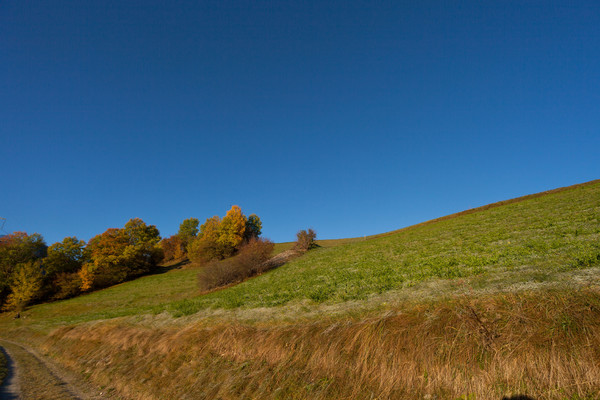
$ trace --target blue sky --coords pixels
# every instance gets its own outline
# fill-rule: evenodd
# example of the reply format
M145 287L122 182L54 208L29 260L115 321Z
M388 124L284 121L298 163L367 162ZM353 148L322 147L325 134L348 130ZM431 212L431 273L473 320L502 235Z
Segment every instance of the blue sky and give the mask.
M164 237L175 233L184 218L223 215L234 203L262 218L264 235L275 241L292 241L300 228L314 227L320 238L354 237L385 232L491 202L600 178L600 4L596 1L468 1L464 2L430 1L61 1L41 2L8 0L0 2L0 189L0 216L7 219L5 231L41 232L49 244L73 235L86 240L110 227L121 227L134 216L158 227Z

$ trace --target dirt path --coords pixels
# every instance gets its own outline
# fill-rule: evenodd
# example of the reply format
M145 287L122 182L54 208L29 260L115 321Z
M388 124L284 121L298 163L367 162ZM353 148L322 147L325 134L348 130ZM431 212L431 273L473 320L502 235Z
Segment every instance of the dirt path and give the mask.
M15 374L15 370L14 363L12 359L4 349L5 348L0 347L0 351L4 356L6 360L6 364L7 374L4 380L0 386L0 400L15 400L20 399L19 394L20 391L18 386L17 381Z
M7 358L8 375L0 390L0 400L96 400L114 398L93 388L74 375L60 368L31 349L11 341L0 340L0 344Z

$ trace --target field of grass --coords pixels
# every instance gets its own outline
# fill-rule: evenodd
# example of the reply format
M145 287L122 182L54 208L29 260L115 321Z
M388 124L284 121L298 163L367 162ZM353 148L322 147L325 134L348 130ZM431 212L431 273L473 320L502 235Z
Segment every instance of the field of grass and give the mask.
M387 236L366 240L357 240L335 247L318 249L276 270L227 290L192 299L187 299L165 306L168 310L178 315L192 314L204 308L273 307L295 301L309 301L315 303L335 303L360 300L392 290L400 290L422 281L434 279L453 279L480 276L478 285L484 285L487 277L501 272L509 285L534 281L547 281L557 279L561 273L600 265L600 182L537 198L530 199L398 232Z
M382 235L366 240L362 238L320 241L321 247L284 266L231 288L198 297L195 269L176 269L163 274L149 276L77 298L33 307L27 312L29 318L15 321L0 318L0 329L6 324L36 325L39 330L67 324L131 315L156 314L167 311L176 316L189 315L204 309L222 308L227 309L273 307L288 304L326 304L361 301L386 292L404 290L424 281L468 279L473 286L486 286L498 273L506 286L561 279L561 273L600 265L600 182L594 182L543 196L532 198Z
M150 325L131 319L121 319L58 329L41 345L44 350L67 365L75 365L94 382L132 399L403 399L500 399L504 396L527 394L537 400L547 399L592 400L600 397L600 294L596 291L552 291L485 295L474 298L449 298L403 304L380 315L363 315L340 319L324 316L314 321L282 323L248 323L214 320L178 325L168 324Z
M362 238L318 241L321 247L281 267L231 287L201 296L196 287L197 268L175 269L73 299L30 307L17 321L6 315L0 316L0 336L29 343L98 383L132 399L177 398L312 398L317 399L356 398L429 398L496 399L509 394L527 393L541 399L589 399L600 397L600 180L590 183L474 209L393 232ZM285 251L292 243L277 244L275 252Z

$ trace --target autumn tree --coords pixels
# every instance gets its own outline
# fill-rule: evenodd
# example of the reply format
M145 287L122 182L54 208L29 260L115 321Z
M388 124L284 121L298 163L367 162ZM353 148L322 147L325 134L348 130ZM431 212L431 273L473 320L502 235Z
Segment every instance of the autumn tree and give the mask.
M219 237L217 241L221 247L225 257L229 257L234 254L235 251L239 249L243 241L247 220L239 206L235 205L227 212L221 223L219 230Z
M40 260L31 260L24 263L17 264L11 280L10 288L11 292L6 301L3 307L4 310L12 310L20 312L33 300L40 295L43 279L43 273Z
M241 248L246 243L253 239L258 238L261 233L262 225L259 217L253 214L247 219L239 206L235 205L231 208L222 219L217 216L207 219L205 223L201 225L197 237L190 242L187 247L189 257L191 261L198 263L205 263L212 260L221 260L235 255Z
M173 235L168 238L163 239L159 242L159 246L163 251L164 257L164 261L169 261L175 259L179 259L184 257L186 253L186 247L184 243L181 239L179 235Z
M157 245L160 240L159 230L153 225L146 225L139 217L129 221L123 229L112 228L91 239L87 247L90 257L90 262L85 263L79 272L79 276L82 282L81 287L84 291L96 288L112 285L147 273L157 266L162 259L163 254L161 249Z
M223 255L218 242L220 233L221 219L219 216L213 216L212 218L208 218L205 223L201 225L199 232L196 238L189 243L187 247L188 256L192 262L203 263L215 259L222 259Z
M123 262L126 262L124 255L126 249L129 244L129 238L124 229L111 228L103 233L94 237L88 242L87 249L90 255L90 261L84 264L79 272L79 276L82 281L82 285L81 289L85 291L97 288L109 286L124 281L127 277L128 266Z
M29 235L24 232L15 232L11 234L4 236L0 242L0 305L4 303L10 293L11 282L18 265L37 260L46 257L47 247L42 236L38 234Z

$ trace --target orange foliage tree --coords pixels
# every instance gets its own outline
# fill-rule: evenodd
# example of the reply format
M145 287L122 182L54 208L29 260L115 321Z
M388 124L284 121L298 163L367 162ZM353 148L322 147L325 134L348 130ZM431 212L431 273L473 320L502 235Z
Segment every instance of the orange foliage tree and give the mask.
M158 244L160 237L158 229L152 225L146 225L139 217L131 220L121 229L112 228L91 239L86 249L89 253L90 261L84 264L79 273L82 284L81 288L85 291L91 289L109 286L147 273L157 266L162 259L163 253Z
M184 242L179 235L173 235L168 238L162 239L159 243L159 247L163 250L164 256L164 261L169 261L175 259L179 259L185 256L186 252Z

